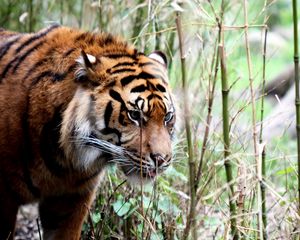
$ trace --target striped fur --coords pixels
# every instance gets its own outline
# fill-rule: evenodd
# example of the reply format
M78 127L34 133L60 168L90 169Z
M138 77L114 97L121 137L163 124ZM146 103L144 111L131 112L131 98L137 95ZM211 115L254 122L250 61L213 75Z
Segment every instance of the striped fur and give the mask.
M171 139L175 117L175 112L168 84L165 56L159 52L154 52L148 57L121 40L108 34L96 34L54 25L37 33L25 34L0 30L0 208L0 239L12 239L18 206L38 200L41 220L45 239L79 239L82 225L88 208L93 201L95 190L98 185L105 166L115 162L129 179L152 179L168 167L171 160Z

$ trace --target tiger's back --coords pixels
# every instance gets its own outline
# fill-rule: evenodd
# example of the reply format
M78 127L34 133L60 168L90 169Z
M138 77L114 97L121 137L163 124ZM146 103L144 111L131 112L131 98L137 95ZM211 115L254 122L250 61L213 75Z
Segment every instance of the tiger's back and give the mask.
M54 25L37 33L31 34L22 34L0 30L0 166L0 216L5 216L0 219L0 239L12 237L18 206L30 202L39 201L39 208L45 239L79 239L82 222L93 199L95 190L104 167L111 162L116 162L128 177L136 178L141 175L147 179L153 178L170 164L171 156L170 144L175 118L171 96L168 88L164 56L160 53L154 53L148 57L138 52L126 43L108 34L95 34ZM143 133L143 141L140 147L139 132ZM142 160L143 164L142 170L137 167Z

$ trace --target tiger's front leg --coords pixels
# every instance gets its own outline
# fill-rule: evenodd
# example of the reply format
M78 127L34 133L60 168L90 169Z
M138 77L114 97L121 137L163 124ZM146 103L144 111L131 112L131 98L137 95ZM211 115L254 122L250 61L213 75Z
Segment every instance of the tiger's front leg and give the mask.
M90 193L85 195L74 194L59 196L53 196L45 198L40 202L39 209L41 221L44 233L44 240L79 240L80 238L81 230L83 222L87 214L88 208L90 207L93 197L94 193Z

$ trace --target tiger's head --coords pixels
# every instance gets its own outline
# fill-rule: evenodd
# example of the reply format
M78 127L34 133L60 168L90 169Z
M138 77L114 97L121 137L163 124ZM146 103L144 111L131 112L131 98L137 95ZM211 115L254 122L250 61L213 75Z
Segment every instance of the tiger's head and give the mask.
M61 131L61 145L64 149L66 154L73 162L75 167L87 170L98 169L109 162L117 163L128 177L132 179L142 177L146 179L153 179L158 174L164 171L170 164L172 158L171 141L173 133L175 120L175 109L168 84L167 67L167 61L165 55L160 52L154 52L148 56L134 51L130 54L122 54L114 53L98 56L94 54L82 51L81 56L77 59L78 67L75 73L75 80L78 85L76 93L65 111Z

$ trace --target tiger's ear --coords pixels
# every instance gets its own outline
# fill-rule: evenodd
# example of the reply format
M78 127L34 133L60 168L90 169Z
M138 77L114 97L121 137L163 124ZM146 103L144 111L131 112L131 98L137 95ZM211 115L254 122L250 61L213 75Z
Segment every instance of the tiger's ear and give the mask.
M166 55L163 52L159 51L155 51L151 53L148 57L155 60L156 61L162 64L166 67L167 67L168 63Z
M75 73L75 77L76 81L81 83L86 84L98 85L94 78L95 72L94 74L94 69L97 62L97 58L95 56L85 53L85 51L83 50L81 50L81 54L79 58L75 61L78 63L79 67Z

